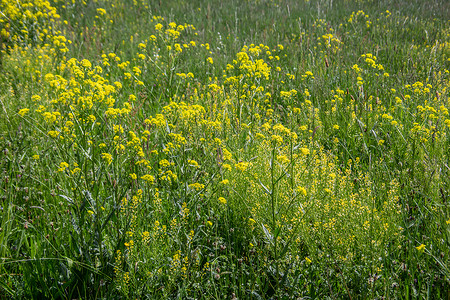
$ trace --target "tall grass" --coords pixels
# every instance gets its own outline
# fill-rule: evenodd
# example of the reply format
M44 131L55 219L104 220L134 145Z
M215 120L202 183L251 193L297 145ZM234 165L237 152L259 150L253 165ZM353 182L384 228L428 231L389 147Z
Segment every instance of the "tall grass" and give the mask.
M449 6L445 1L185 1L7 1L0 3L0 89L1 119L0 290L4 298L264 298L449 298L450 233L449 186L449 81L450 55Z

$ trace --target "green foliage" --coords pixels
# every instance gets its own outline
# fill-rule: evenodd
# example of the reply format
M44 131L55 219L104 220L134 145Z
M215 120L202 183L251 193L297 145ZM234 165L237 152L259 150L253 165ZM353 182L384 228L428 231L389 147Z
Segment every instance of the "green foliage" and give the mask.
M325 298L449 298L450 277L449 98L450 55L449 6L445 1L250 1L69 1L7 0L0 3L0 176L0 294L7 298L253 298L258 299Z

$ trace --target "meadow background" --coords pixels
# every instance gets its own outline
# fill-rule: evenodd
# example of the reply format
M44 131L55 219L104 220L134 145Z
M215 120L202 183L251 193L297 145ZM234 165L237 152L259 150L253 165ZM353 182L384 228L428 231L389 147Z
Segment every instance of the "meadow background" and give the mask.
M450 63L450 2L443 0L386 1L348 0L142 1L1 0L0 13L0 298L94 299L161 298L198 299L392 299L448 299L450 295L450 119L449 115Z

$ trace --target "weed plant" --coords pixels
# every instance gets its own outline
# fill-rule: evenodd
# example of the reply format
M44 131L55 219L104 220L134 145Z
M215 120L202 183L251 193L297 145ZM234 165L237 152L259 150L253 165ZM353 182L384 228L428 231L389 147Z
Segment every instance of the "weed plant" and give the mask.
M130 1L3 0L0 5L0 259L0 298L50 298L65 299L88 298L285 299L450 298L450 170L449 135L450 5L445 1L254 0L238 1Z

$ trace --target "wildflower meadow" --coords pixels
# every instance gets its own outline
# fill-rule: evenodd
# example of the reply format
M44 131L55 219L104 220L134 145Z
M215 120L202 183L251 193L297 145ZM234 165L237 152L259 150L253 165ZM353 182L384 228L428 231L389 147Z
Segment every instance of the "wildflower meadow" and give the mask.
M191 0L1 0L0 11L0 299L450 299L450 3L445 0L396 1L392 0Z

